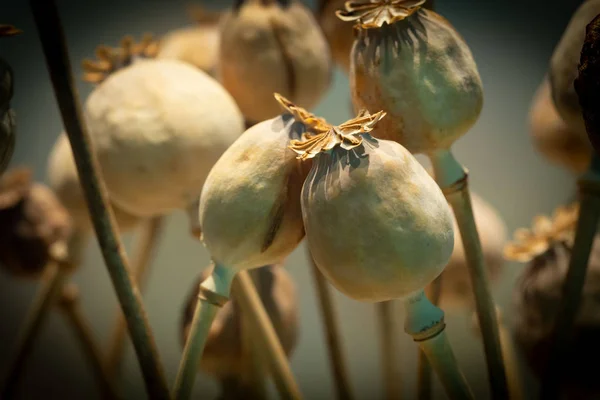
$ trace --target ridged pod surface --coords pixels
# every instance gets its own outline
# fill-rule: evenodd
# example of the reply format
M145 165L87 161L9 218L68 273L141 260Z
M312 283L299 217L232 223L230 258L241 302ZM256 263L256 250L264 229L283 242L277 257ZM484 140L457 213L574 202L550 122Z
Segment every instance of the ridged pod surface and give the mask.
M219 379L237 378L243 375L250 366L248 360L244 358L243 347L243 334L249 332L244 327L240 307L234 296L232 300L225 304L218 312L210 330L200 365L200 370L207 374ZM298 315L298 305L295 286L291 278L282 265L260 267L255 273L257 290L287 356L291 355L295 347L298 335L299 326ZM210 275L212 268L207 268L202 273L199 280L195 284L187 299L182 321L182 340L186 340L196 304L198 300L199 284Z
M279 104L273 100L273 92L280 93L295 103L307 108L314 107L328 88L331 79L332 63L327 43L312 14L304 5L296 1L289 2L265 1L246 1L224 15L221 27L221 40L219 70L218 78L229 92L233 95L246 119L257 122L277 116L280 112Z
M223 153L243 132L244 125L243 118L234 100L218 82L202 71L181 61L160 59L156 60L141 60L113 73L97 86L86 102L87 119L104 178L112 201L126 212L141 217L162 215L177 209L185 209L195 200L201 191L208 172Z
M47 173L50 186L70 215L74 226L78 234L84 234L91 233L93 228L84 194L78 177L78 173L68 139L64 132L59 135L49 156ZM141 219L131 215L123 211L112 203L112 209L114 214L120 231L125 232L129 231L136 227Z
M300 192L309 167L303 166L288 147L290 140L299 138L305 131L305 126L286 113L278 117L264 121L247 130L223 155L214 166L207 177L200 199L199 216L202 233L202 239L215 263L240 270L279 263L295 249L304 236L300 200Z
M383 110L388 114L376 132L381 139L397 141L412 153L431 153L438 149L447 149L473 126L480 114L483 102L482 82L470 49L452 25L437 13L416 6L398 9L400 16L393 19L391 23L381 22L378 16L362 15L357 10L344 13L346 21L357 21L358 34L352 50L350 77L352 98L356 109ZM380 5L375 11L388 6ZM411 0L406 3L423 3Z

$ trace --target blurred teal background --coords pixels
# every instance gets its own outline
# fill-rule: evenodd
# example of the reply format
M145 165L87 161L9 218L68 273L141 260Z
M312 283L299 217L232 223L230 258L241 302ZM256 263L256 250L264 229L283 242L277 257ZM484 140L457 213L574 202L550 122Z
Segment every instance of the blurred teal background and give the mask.
M438 12L450 20L470 45L480 70L486 94L483 113L473 130L455 144L455 155L470 169L471 188L498 209L511 232L517 227L529 225L535 213L548 213L571 197L575 191L574 176L546 162L535 150L528 135L527 112L534 92L544 76L552 50L579 1L535 0L513 2L462 0L436 0ZM18 115L18 142L12 166L27 165L33 168L37 179L44 181L47 155L62 127L34 24L25 0L3 0L0 4L0 23L10 23L24 30L25 35L1 42L0 53L14 68L16 79L13 105ZM209 263L207 252L189 237L186 217L182 212L170 216L144 295L145 303L170 383L174 380L181 353L179 323L184 298L198 274ZM100 43L115 45L126 33L138 36L146 31L159 35L190 23L182 0L58 0L76 75L81 77L80 60L93 56L94 47ZM61 314L54 312L35 347L21 392L22 399L93 398L94 380ZM290 362L306 399L335 398L322 326L303 244L289 258L287 267L298 287L301 324L300 340ZM334 292L353 387L361 400L383 398L377 325L373 306L352 301ZM117 303L95 240L87 246L84 264L74 278L81 288L84 311L90 318L102 344L106 346ZM447 313L448 333L458 359L478 399L488 398L486 370L481 342L469 329L471 316L467 311ZM17 331L36 289L36 283L15 280L2 273L0 277L0 372L14 344ZM337 69L332 86L315 112L333 122L342 122L349 117L349 90L347 77ZM396 304L400 349L396 356L402 367L401 381L407 398L415 398L417 346L402 332L403 312L401 305ZM522 266L508 262L502 280L494 289L494 295L510 325L511 290ZM143 386L133 351L129 345L125 379L129 398L143 398ZM208 377L199 376L194 396L211 399L217 394L217 385ZM89 94L91 86L80 81L79 88L82 101ZM230 2L217 0L203 3L215 7L226 7ZM529 376L527 390L532 394L537 389ZM437 380L434 398L444 398Z

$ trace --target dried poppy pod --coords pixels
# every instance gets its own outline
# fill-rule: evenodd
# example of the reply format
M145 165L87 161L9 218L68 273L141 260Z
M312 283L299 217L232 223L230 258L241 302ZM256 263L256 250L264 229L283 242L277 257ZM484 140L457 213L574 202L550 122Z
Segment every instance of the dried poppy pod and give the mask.
M92 223L89 215L89 211L79 179L77 170L69 142L68 138L64 132L59 135L50 154L48 162L48 172L49 183L54 192L64 206L69 212L73 221L73 224L78 234L90 234L93 230ZM123 211L118 207L113 204L112 207L119 229L123 232L129 231L136 227L140 222L140 218L129 214Z
M513 295L514 308L513 314L515 341L535 374L541 377L546 367L552 340L552 333L562 298L562 291L570 260L577 217L577 206L571 206L567 208L559 208L552 220L545 217L537 217L533 231L520 230L516 243L507 247L507 258L528 263L519 279ZM596 339L600 332L600 317L598 313L600 288L600 238L596 236L590 256L582 299L566 350L568 367L561 368L561 381L564 398L594 399L600 397L600 384L594 371L584 360L595 360L600 354L600 349Z
M492 283L499 279L504 262L503 251L507 237L506 227L497 210L475 193L470 193L476 222L481 241L488 275ZM462 307L474 305L473 291L461 236L456 234L454 244L454 249L450 260L441 276L441 292L439 304L445 310L451 307ZM458 227L454 218L454 231L458 232Z
M351 298L362 301L379 302L405 297L421 290L442 272L452 252L454 234L450 208L437 184L413 156L399 144L389 141L377 140L367 134L385 114L381 112L371 115L364 111L356 118L335 128L322 120L311 127L311 134L305 136L304 141L293 141L291 146L303 159L317 157L302 189L302 209L309 249L319 269L336 288Z
M13 274L28 277L37 278L43 271L48 262L63 256L66 250L65 245L71 234L71 221L69 215L52 192L47 187L31 181L31 172L27 169L20 168L8 171L0 180L0 264Z
M219 310L211 327L200 365L202 371L222 381L243 376L251 366L251 360L245 359L246 354L243 349L244 344L242 336L247 333L248 327L243 324L240 307L235 298ZM256 285L261 299L277 333L278 337L287 356L290 356L296 344L298 333L298 312L296 292L295 286L289 275L281 265L260 267L255 273ZM195 307L198 300L199 284L210 276L213 268L208 268L203 271L187 299L182 322L182 340L186 342Z
M297 1L283 0L242 0L230 11L224 15L221 27L221 37L219 71L219 79L236 100L242 112L247 120L257 122L277 116L280 112L278 105L272 101L272 94L276 92L281 93L295 103L310 108L316 105L328 87L331 76L332 64L327 43L310 10Z
M553 101L560 116L575 133L581 135L583 140L588 140L578 96L574 87L574 81L578 74L578 67L580 60L582 48L586 35L586 27L600 12L600 0L588 0L583 2L573 15L551 57L549 69L549 79Z
M191 64L209 74L215 77L219 55L219 51L220 35L218 23L220 19L221 13L207 11L198 6L194 6L190 11L196 23L196 25L178 29L168 33L160 40L158 58L173 59L177 59Z
M338 11L337 16L343 20L356 22L357 36L352 52L350 78L352 96L356 109L383 110L388 114L377 130L380 139L397 141L412 153L432 153L440 149L447 149L476 122L482 109L483 99L482 83L474 59L468 46L448 21L435 12L421 8L425 0L346 2L346 11Z
M0 174L5 171L12 157L14 150L16 138L16 128L15 113L10 107L10 101L13 96L13 72L9 64L0 57ZM22 32L10 25L0 25L0 38L4 37L13 36Z
M244 123L243 118L234 100L220 84L204 72L182 61L162 59L141 59L113 72L96 87L87 99L86 110L88 123L104 179L112 201L127 213L142 217L163 215L178 209L186 209L197 199L209 170L222 154L243 132ZM105 59L118 58L120 52L105 58L100 63L108 63ZM132 51L125 50L126 55Z
M584 135L575 132L573 128L567 125L559 115L551 97L549 81L545 78L534 96L529 114L530 133L537 148L548 160L563 166L576 173L582 173L586 171L590 163L592 150L589 140Z

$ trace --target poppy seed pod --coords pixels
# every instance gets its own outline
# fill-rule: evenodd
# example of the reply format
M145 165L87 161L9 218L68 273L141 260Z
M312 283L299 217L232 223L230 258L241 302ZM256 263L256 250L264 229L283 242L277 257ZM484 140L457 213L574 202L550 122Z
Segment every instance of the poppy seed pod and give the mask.
M243 131L244 120L234 100L220 84L204 72L182 61L162 59L138 60L111 74L96 87L87 99L86 106L87 119L93 142L111 200L123 210L130 214L142 217L149 217L166 214L177 209L185 209L195 201L200 193L208 172L223 153Z
M586 34L586 27L600 12L600 0L587 0L581 4L573 15L551 57L549 68L549 77L552 98L560 116L575 133L581 135L583 139L587 139L585 127L578 96L574 87L574 81L578 74L578 67Z
M563 166L576 173L582 173L586 171L590 163L592 152L592 148L588 139L581 134L575 133L573 129L564 122L556 110L550 95L550 84L545 78L534 96L529 114L530 133L536 147L548 160Z
M544 372L553 339L552 335L555 322L562 298L563 287L571 258L572 241L556 240L551 242L546 250L532 259L523 272L514 291L514 309L513 313L515 341L534 373L540 377ZM561 380L564 386L564 398L594 399L600 397L600 383L594 370L585 360L592 362L600 357L600 348L597 338L600 333L600 316L597 311L600 306L600 239L597 235L591 252L581 301L565 354L568 367L561 369Z
M191 11L192 16L196 22L196 25L175 30L166 34L160 41L159 47L158 58L172 59L177 59L188 63L200 69L214 77L216 73L217 65L219 57L219 43L220 41L219 22L221 14L207 11L198 6L194 6Z
M503 251L507 237L506 226L497 211L488 203L475 193L471 193L472 206L485 260L488 276L491 282L497 281L500 276L504 262ZM445 310L452 307L474 306L473 291L462 240L460 235L456 235L454 243L454 249L450 260L441 276L441 296L439 302L440 306ZM458 232L457 220L454 220L454 231Z
M250 360L244 358L242 335L246 329L243 323L239 305L234 297L218 311L209 333L200 366L201 371L221 380L231 377L238 377L244 374L250 366ZM288 274L282 266L264 266L256 270L255 275L257 289L261 300L278 336L284 351L288 357L295 347L298 334L298 309L295 285ZM198 298L200 283L210 276L212 268L207 268L202 273L199 280L195 284L186 302L182 323L182 334L183 344L186 341Z
M48 172L49 183L54 192L71 216L74 227L80 235L92 232L92 223L90 218L89 211L79 179L77 169L68 138L63 131L59 136L50 154L48 162ZM125 232L129 231L136 227L141 219L131 215L121 210L112 203L112 208L120 231Z
M357 109L382 110L388 114L377 130L380 139L397 141L412 153L431 153L439 149L447 149L460 137L468 131L477 120L482 109L483 99L482 83L470 49L449 22L435 12L421 8L425 0L384 1L347 1L345 11L338 11L337 15L343 20L356 22L357 36L352 50L350 78L352 98Z
M291 148L299 153L301 158L316 157L302 190L302 211L309 249L318 268L339 291L356 300L372 302L386 301L407 296L421 290L441 273L452 253L454 235L451 211L439 187L417 160L403 147L395 142L375 139L368 134L385 114L380 112L371 116L365 110L356 118L336 127L332 126L321 120L311 126L311 132L300 141L292 141Z
M220 46L219 79L227 90L233 95L246 119L255 122L262 121L277 116L280 112L278 105L272 101L272 94L276 92L281 93L295 103L310 108L316 105L328 87L331 78L332 64L328 47L324 37L310 10L297 1L281 0L245 0L224 15L221 27L221 42Z
M31 172L26 169L14 169L6 173L0 180L0 264L13 274L26 277L37 278L52 259L63 257L67 242L71 234L71 223L68 212L62 206L51 190L40 184L31 182Z
M215 263L239 270L279 263L296 248L304 236L300 199L301 188L308 171L295 157L294 152L287 148L290 140L299 139L306 129L304 124L296 122L291 114L286 113L278 117L264 121L247 130L223 155L214 166L207 177L200 199L199 214L202 239ZM280 102L287 105L287 100L277 97Z

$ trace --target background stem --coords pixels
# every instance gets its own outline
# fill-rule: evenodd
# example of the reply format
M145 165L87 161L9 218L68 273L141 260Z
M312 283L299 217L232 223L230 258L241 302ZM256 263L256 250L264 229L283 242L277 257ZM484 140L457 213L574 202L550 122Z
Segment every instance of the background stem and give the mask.
M420 400L430 400L432 396L432 371L426 355L423 351L419 351L418 358L417 399ZM442 285L443 273L435 279L428 287L426 294L433 305L438 307L442 291Z
M396 344L397 335L394 322L393 313L393 301L384 301L376 304L377 314L379 325L383 375L385 390L385 398L388 400L398 400L402 397L401 382L401 373L395 360L398 355L398 350Z

